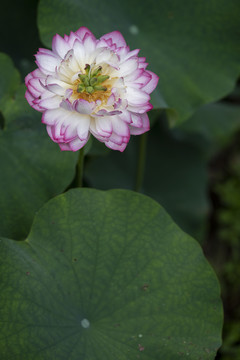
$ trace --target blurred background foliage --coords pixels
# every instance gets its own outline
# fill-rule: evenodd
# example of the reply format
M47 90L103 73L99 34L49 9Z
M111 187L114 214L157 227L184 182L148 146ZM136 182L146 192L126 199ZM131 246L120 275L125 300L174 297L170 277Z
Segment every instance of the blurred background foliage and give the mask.
M1 234L5 236L14 235L16 239L22 238L28 233L34 214L46 200L74 185L75 154L64 154L65 158L58 148L48 139L38 113L31 110L23 99L23 87L19 82L35 67L33 55L39 47L51 46L50 38L57 32L62 35L86 25L98 36L115 29L121 30L131 48L140 47L150 63L149 68L160 75L160 85L153 98L155 110L150 113L152 128L149 133L141 137L132 138L124 154L111 151L92 138L88 145L85 166L84 185L101 189L118 188L137 189L153 198L163 205L178 225L202 244L206 255L218 275L221 285L225 311L225 323L223 331L223 344L216 359L227 360L240 358L240 264L240 87L238 80L240 65L239 29L240 5L237 0L199 2L183 1L166 0L160 3L149 0L141 3L134 1L112 2L109 6L107 1L95 2L72 0L25 0L21 1L13 0L10 6L6 1L1 5L0 24L0 51L8 55L1 68L0 105L0 154L5 159L3 151L6 145L3 139L19 145L13 152L15 158L23 159L23 163L29 160L33 146L35 152L42 151L41 156L34 158L33 172L44 173L44 169L51 167L51 186L43 189L43 182L38 180L35 205L24 210L29 214L28 221L23 224L20 216L14 217L14 222L7 225L12 230L6 229L5 224L0 222ZM34 197L29 192L29 183L25 181L26 175L21 173L16 177L4 159L1 163L2 192L0 205L7 208L11 218L23 211L6 200L5 192L16 184L21 184L21 189L26 192L26 204L30 203ZM145 165L141 185L136 181L140 145L146 148ZM27 137L21 132L30 130L33 143L19 142L19 137ZM60 181L59 174L63 171L65 175ZM11 176L15 180L9 185ZM5 84L6 74L10 76ZM10 82L14 85L6 89Z

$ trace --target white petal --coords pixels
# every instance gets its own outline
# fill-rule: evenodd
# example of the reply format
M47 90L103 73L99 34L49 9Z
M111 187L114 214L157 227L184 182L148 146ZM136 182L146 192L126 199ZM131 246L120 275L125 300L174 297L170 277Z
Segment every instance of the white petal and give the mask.
M123 137L115 133L112 133L110 137L109 138L110 141L118 145L121 145L123 142Z
M68 142L72 140L77 137L77 126L78 122L74 121L76 122L71 122L65 129L65 131L63 135L64 135L64 141L67 141Z
M54 109L59 108L60 103L62 100L63 99L59 96L53 96L39 101L38 105L45 109Z
M78 115L78 117L82 117L79 120L77 127L77 132L78 136L82 141L87 139L89 135L90 117L85 115Z
M152 109L153 108L152 104L148 103L141 105L131 105L129 104L127 108L130 112L139 113L137 114L142 114Z
M73 105L75 110L79 113L82 114L91 114L95 107L95 103L93 102L89 103L89 102L83 99L79 99L75 101Z
M86 64L85 59L86 54L84 46L79 40L76 40L74 43L73 47L74 51L74 55L80 67L81 71L83 71Z
M122 110L122 114L119 115L119 118L123 121L129 124L132 122L131 115L131 113L127 110L122 109L121 112Z
M137 114L131 113L131 121L132 119L131 125L138 128L142 127L143 125L141 114Z
M66 54L70 49L70 47L67 41L64 40L60 35L56 34L53 38L52 44L52 48L55 53L56 53L63 59Z
M84 40L83 42L85 49L86 53L89 55L95 50L96 46L96 40L92 37L94 36L88 35L86 35Z
M129 137L130 131L129 133L129 128L127 124L119 118L120 117L116 115L111 117L112 121L113 130L116 134L120 136L124 136Z
M126 90L127 94L127 98L129 105L145 105L150 99L150 98L149 94L145 93L145 92L135 88L129 87L128 86Z
M57 66L58 67L60 64L60 58L56 57L53 52L52 55L42 54L37 54L36 57L36 62L42 72L48 75L49 74L54 73Z
M113 128L111 119L110 119L107 117L100 117L102 118L97 118L95 124L96 122L96 129L99 134L104 137L106 137L111 136L109 135L113 133L112 132Z
M50 75L46 77L46 79L45 84L48 85L52 84L56 84L60 86L65 89L68 89L72 87L72 85L63 81L62 81L55 76Z
M68 143L70 148L71 148L72 151L77 151L85 145L88 140L88 138L84 140L83 141L78 138L75 139Z
M131 58L121 64L119 70L119 76L122 77L123 77L131 73L137 69L138 67L138 62L137 58Z
M125 81L130 83L131 82L137 79L144 71L145 70L141 69L137 68L136 70L129 74L124 78Z
M63 88L60 86L56 84L50 84L46 86L47 88L50 92L60 96L64 96L65 94L65 88Z
M46 110L44 113L42 117L42 122L46 124L51 126L55 124L58 120L63 118L65 119L69 116L70 112L65 110L60 107L61 108Z

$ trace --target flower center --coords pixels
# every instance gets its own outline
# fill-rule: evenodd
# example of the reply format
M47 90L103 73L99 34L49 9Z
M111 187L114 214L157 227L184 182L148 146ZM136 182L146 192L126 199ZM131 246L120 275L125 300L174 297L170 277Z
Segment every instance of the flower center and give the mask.
M79 82L77 86L77 92L79 93L83 93L92 94L97 91L102 91L106 92L108 90L107 86L102 85L104 82L109 79L109 75L104 75L101 73L102 69L102 67L100 66L92 72L90 65L86 63L85 70L85 74L80 74L78 75L79 79Z

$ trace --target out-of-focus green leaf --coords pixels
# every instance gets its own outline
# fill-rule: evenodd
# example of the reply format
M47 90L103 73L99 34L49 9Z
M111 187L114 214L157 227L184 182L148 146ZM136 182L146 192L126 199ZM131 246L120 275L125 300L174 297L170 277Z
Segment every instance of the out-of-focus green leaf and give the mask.
M33 55L41 45L40 39L39 39L36 21L38 0L11 0L11 3L4 1L1 2L0 22L0 32L1 36L0 43L0 51L6 53L11 57L23 76L34 69L35 65Z
M191 136L197 135L201 136L205 139L208 144L206 154L208 158L212 155L218 151L223 147L229 144L232 139L234 134L240 129L240 106L231 104L221 103L213 104L206 105L200 109L187 121L180 125L179 129L183 130Z
M215 275L203 255L197 242L184 233L177 227L159 204L147 197L130 191L116 190L106 192L89 189L74 189L56 198L42 208L36 217L31 232L25 241L20 242L4 239L0 240L0 273L2 277L0 284L1 297L0 320L0 351L1 359L28 360L77 360L81 359L96 360L126 360L133 359L154 360L158 359L171 360L184 357L190 360L213 360L221 341L222 310L218 282Z
M0 111L2 111L5 106L7 101L14 97L16 91L20 84L20 75L16 68L15 70L12 60L5 54L0 52L0 76L1 74L0 83Z
M62 192L71 182L74 176L77 157L76 153L61 152L57 145L51 141L46 132L45 126L41 122L41 114L32 109L24 98L24 94L26 89L24 85L20 86L14 94L14 92L19 84L19 74L13 66L10 58L5 55L1 55L0 77L3 85L0 86L0 91L4 93L1 104L2 112L4 119L3 129L0 132L0 211L1 215L0 220L0 234L3 236L12 237L18 239L26 236L31 225L35 212L48 200L52 197Z
M167 128L163 122L155 125L148 135L147 144L147 154L145 174L142 191L156 200L163 205L176 222L180 226L187 232L200 239L204 222L208 213L207 186L207 163L205 159L203 150L199 144L194 144L191 138L182 133L173 131ZM90 158L86 166L85 171L86 177L91 185L100 189L119 188L123 188L134 189L140 138L132 138L124 153L112 152L103 158Z
M98 37L107 32L118 30L123 34L131 48L141 48L141 56L146 56L149 63L149 68L160 76L158 89L154 95L154 102L156 107L169 107L176 111L175 120L179 122L190 116L195 109L206 103L219 99L231 91L239 74L240 66L239 60L240 56L239 40L240 36L239 20L240 16L239 0L220 0L202 1L182 0L142 1L132 0L112 1L104 0L100 1L76 0L40 0L38 16L38 22L41 38L45 45L51 47L51 41L56 32L63 35L76 30L81 26L87 26Z

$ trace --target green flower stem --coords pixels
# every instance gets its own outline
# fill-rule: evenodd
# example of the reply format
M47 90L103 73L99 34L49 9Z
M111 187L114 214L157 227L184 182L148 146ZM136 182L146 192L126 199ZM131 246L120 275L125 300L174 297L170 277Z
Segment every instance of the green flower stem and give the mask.
M79 151L79 156L77 166L77 185L78 187L82 187L83 181L83 175L84 159L84 147L82 147Z
M147 137L147 133L145 133L139 137L139 147L138 160L136 178L135 191L139 192L142 186L143 181L144 177L145 168L146 158Z

